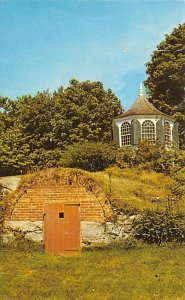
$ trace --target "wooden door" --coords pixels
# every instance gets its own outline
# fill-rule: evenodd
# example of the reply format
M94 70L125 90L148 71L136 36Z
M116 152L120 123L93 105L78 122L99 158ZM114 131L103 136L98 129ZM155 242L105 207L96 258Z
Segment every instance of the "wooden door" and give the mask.
M59 203L44 203L44 236L45 252L53 254L72 253L80 249L80 224L79 205L70 205Z

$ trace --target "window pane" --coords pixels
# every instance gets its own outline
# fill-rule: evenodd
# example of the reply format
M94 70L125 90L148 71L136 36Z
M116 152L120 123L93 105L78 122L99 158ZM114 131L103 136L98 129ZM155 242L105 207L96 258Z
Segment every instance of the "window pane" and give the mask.
M170 148L171 144L171 130L169 122L165 121L164 129L165 133L164 136L165 134L165 145L169 146Z
M141 136L142 140L147 140L153 143L154 141L155 143L155 126L153 122L149 120L147 120L143 122L142 127L142 134Z
M129 123L128 122L124 122L121 126L121 144L122 146L131 145L131 127Z

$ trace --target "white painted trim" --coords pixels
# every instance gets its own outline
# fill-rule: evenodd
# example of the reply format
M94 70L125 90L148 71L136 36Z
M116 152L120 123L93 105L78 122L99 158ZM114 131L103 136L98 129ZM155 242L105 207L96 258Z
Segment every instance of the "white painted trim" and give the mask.
M164 129L164 125L165 121L169 122L170 126L171 134L170 138L172 143L173 139L172 141L172 132L174 124L174 122L169 120L168 118L164 118L164 116L130 116L128 117L124 117L117 120L115 120L115 124L118 126L119 132L119 146L122 147L121 142L121 126L124 122L128 122L130 125L133 119L134 119L138 120L141 126L141 137L142 135L142 126L143 122L148 120L153 122L155 127L155 139L156 141L157 134L156 125L158 121L162 118L162 125Z
M141 141L142 139L142 124L146 121L150 121L154 123L155 131L155 141L157 136L156 127L157 121L160 119L157 118L141 118L137 120L140 122L141 128Z
M174 124L175 123L166 119L164 119L164 125L166 121L167 122L170 124L170 140L172 143L172 132Z
M131 123L133 119L134 118L127 118L129 119L126 118L121 120L116 121L116 125L120 126L119 125L121 126L124 122L127 122L131 124Z
M119 131L119 147L121 147L121 125L123 124L120 123L115 125L119 126L118 127Z
M133 119L129 118L127 119L116 121L115 122L118 127L119 131L119 147L122 147L121 142L121 125L126 122L128 122L131 126L131 122L132 120Z

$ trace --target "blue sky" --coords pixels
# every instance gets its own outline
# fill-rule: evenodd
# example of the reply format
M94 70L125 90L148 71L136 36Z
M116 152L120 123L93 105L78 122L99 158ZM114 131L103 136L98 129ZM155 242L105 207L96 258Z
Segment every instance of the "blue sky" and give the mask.
M54 0L22 0L0 0L0 95L15 99L19 96L27 94L33 95L40 91L48 89L52 91L62 85L67 87L71 78L75 78L80 81L85 80L101 80L105 88L111 88L121 100L125 110L133 104L137 96L140 82L146 79L145 68L145 63L150 60L150 56L157 46L173 28L184 22L185 12L185 0L142 0L124 0L120 1L94 0L85 1L79 0L70 1Z

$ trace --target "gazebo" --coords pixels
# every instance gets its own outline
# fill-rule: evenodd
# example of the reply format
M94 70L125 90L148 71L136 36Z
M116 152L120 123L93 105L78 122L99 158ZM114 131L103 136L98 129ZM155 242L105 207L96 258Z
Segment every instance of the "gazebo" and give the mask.
M152 144L156 142L157 140L164 144L168 147L171 147L173 143L178 145L179 141L178 134L178 123L176 123L174 118L163 113L154 107L154 105L148 101L144 94L143 89L142 83L141 82L139 91L139 95L132 107L127 111L117 117L113 121L113 139L116 144L121 147L126 146L137 146L138 142L144 140L148 140Z

